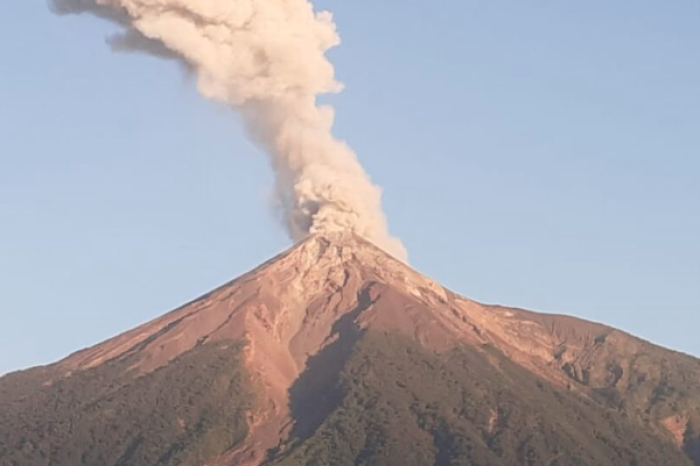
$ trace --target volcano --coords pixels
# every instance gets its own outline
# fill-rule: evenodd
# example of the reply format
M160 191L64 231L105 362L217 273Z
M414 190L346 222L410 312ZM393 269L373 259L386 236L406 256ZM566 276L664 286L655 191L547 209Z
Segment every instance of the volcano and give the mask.
M299 466L303 465L454 466L700 466L700 360L653 345L607 326L571 318L477 303L443 288L361 238L350 234L314 235L259 268L162 317L52 365L11 374L0 379L0 466Z

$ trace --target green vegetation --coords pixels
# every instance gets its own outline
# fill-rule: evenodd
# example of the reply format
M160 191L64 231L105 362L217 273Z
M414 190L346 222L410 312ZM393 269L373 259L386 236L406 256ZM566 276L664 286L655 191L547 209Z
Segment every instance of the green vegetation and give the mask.
M45 369L12 375L0 380L0 465L12 466L200 466L243 441L247 434L246 412L251 408L252 397L247 376L241 365L241 347L231 342L221 342L199 347L158 370L143 377L136 377L129 369L137 361L133 359L113 362L59 380L49 386L36 383L50 371Z
M600 401L631 415L647 414L656 419L663 419L681 412L688 412L700 411L700 364L697 359L643 342L629 337L625 337L630 343L623 340L599 342L587 359L585 365L565 365L564 370L574 380L597 391ZM631 349L621 343L634 344Z
M695 426L700 425L700 363L697 359L659 347L623 334L619 333L596 342L596 345L581 363L564 365L564 370L573 381L590 389L598 402L662 436L670 435L662 426L665 421L676 416L689 420L689 428L685 438L687 450L696 463L700 466L700 435Z
M297 422L291 441L272 454L268 465L282 466L692 466L691 458L700 465L699 379L697 360L644 345L633 359L615 351L616 344L603 341L584 367L571 367L572 384L587 385L598 399L590 399L554 386L516 364L491 347L461 347L443 355L425 350L411 339L395 334L358 331L351 316L336 323L338 339L310 361L309 368L290 391L292 412ZM132 369L139 362L136 355L62 378L50 366L0 378L0 466L201 466L243 442L248 432L246 419L255 396L241 361L241 346L230 341L201 346L142 378ZM690 416L684 454L655 422L678 412Z
M359 342L332 389L341 394L336 406L320 427L307 438L297 437L277 462L276 466L414 466L656 466L661 464L679 466L691 464L679 449L634 424L617 411L554 387L514 364L497 352L484 347L484 352L465 347L443 355L427 352L411 341L400 336L369 333Z

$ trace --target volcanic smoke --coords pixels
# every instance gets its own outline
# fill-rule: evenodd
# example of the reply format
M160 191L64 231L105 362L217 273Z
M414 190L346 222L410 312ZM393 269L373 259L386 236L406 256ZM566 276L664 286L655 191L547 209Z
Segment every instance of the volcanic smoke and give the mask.
M325 53L341 43L330 12L316 12L309 0L50 0L58 14L88 13L118 23L124 30L107 40L114 49L143 52L178 59L194 73L202 96L228 104L242 113L250 134L268 153L276 174L276 194L283 211L288 232L294 240L300 240L313 233L353 232L366 238L400 259L407 260L406 250L400 240L390 235L381 200L381 189L373 184L350 147L333 136L334 112L331 107L316 104L319 95L339 92L343 87L336 81L334 68Z

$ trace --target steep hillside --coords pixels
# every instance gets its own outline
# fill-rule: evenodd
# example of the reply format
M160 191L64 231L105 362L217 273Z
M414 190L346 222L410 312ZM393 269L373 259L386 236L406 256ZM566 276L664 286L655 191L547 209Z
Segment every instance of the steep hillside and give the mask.
M369 332L357 345L333 386L311 390L303 382L292 401L300 420L325 419L318 429L299 429L280 459L272 464L280 466L364 465L411 466L429 465L530 466L615 466L619 465L656 466L661 464L692 465L686 456L669 441L660 441L651 433L593 402L550 385L514 364L492 347L484 347L480 351L464 345L443 354L427 351L405 337ZM318 404L314 393L334 394L334 406L321 416L312 416L316 411L329 409L328 404Z
M35 377L41 373L17 374L0 379L0 464L10 466L109 466L163 466L167 465L200 466L241 444L248 434L247 415L254 401L247 373L241 366L241 345L228 341L197 347L147 376L136 378L130 366L137 363L138 356L110 362L95 368L39 385Z
M619 466L663 464L700 466L700 361L665 350L608 327L571 318L480 304L452 293L352 234L314 236L250 273L163 317L48 367L0 378L0 465L102 466L177 465L203 466L325 464L584 465ZM411 464L406 455L422 459Z

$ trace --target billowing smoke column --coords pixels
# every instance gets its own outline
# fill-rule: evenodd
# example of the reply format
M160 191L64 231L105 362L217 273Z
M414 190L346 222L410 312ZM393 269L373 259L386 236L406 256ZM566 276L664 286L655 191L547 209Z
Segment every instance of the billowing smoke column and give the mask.
M267 150L277 177L276 191L291 237L297 241L311 233L349 231L359 234L401 259L406 261L406 252L401 242L390 235L381 203L381 190L373 184L350 148L331 134L335 116L331 107L317 105L318 95L341 91L341 85L335 80L333 67L324 54L340 42L332 16L327 12L316 13L309 0L51 0L55 11L62 14L88 13L116 22L124 31L108 40L114 49L137 51L178 59L192 71L204 96L226 103L242 112L251 135Z

